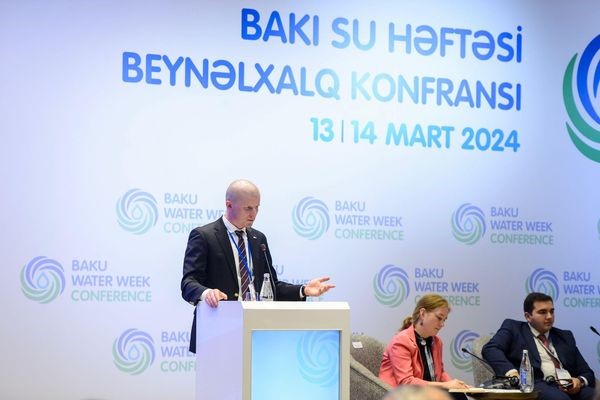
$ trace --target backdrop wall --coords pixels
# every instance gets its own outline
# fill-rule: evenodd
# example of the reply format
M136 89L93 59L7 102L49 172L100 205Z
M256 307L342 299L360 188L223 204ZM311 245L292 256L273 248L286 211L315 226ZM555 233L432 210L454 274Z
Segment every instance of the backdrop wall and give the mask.
M505 317L522 318L522 299L533 289L555 296L557 326L572 329L589 364L600 374L600 342L588 326L599 326L600 288L600 120L598 116L599 6L586 1L421 2L413 1L366 3L295 1L181 1L157 3L137 2L8 1L0 3L0 99L2 207L0 293L2 360L1 399L193 399L195 358L186 352L193 308L180 298L179 284L188 231L222 215L226 185L236 178L249 178L261 188L261 211L255 226L267 234L279 278L296 283L327 274L338 287L319 300L350 302L353 330L388 341L422 294L435 291L448 297L454 308L442 333L446 366L452 375L471 382L470 360L458 350L479 336L494 332Z

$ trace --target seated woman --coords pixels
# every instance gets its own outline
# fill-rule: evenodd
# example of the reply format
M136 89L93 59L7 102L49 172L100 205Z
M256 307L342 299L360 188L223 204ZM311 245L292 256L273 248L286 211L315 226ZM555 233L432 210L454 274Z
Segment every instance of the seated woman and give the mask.
M436 334L443 328L450 310L447 300L436 294L426 294L419 299L411 317L406 318L400 331L394 336L384 352L379 374L379 378L394 387L407 384L433 386L445 389L463 389L471 387L460 380L452 378L444 369L442 358L442 341Z

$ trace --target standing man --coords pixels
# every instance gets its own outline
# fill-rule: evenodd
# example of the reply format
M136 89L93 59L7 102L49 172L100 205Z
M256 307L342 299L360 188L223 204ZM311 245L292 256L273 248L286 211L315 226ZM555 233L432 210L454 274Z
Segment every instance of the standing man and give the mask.
M482 355L493 368L496 374L503 376L517 376L524 348L528 350L530 360L534 373L534 389L539 392L539 400L591 400L594 396L595 378L594 373L590 368L577 347L572 332L553 327L555 311L552 298L546 294L533 292L529 294L524 301L524 315L527 322L506 319L495 335L482 349Z
M265 235L261 232L251 228L257 215L260 203L260 194L258 188L248 180L236 180L230 184L226 192L224 216L204 226L196 228L190 233L185 254L181 284L182 297L194 306L200 301L205 301L212 307L217 307L221 300L240 300L250 297L255 297L262 287L264 273L270 273L274 288L274 296L276 300L293 301L305 300L306 296L319 296L335 286L327 283L329 276L311 280L305 285L294 285L278 280L276 273L272 266L272 259ZM195 352L196 328L196 318L194 313L190 344L190 351Z

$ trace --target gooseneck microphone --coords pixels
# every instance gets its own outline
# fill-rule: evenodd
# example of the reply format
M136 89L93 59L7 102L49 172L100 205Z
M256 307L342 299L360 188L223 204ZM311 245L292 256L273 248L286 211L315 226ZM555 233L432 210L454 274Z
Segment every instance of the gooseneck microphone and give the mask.
M275 276L273 271L274 271L271 265L267 256L267 248L266 244L263 243L259 245L261 250L262 251L266 261L267 267L269 271L270 277L270 281L273 293L273 300L275 301L277 297L276 290L274 282L274 278Z
M480 386L481 387L489 389L510 389L519 388L519 378L515 376L500 376L496 375L493 369L487 361L473 353L464 347L460 349L463 352L470 355L481 362L493 375L492 379L482 383Z
M491 372L495 375L495 371L493 369L489 364L487 361L473 353L464 347L460 349L462 350L461 351L470 355L478 360L483 363L484 366Z
M597 335L600 336L600 334L596 328L592 326L590 326L590 328L592 331L593 332Z

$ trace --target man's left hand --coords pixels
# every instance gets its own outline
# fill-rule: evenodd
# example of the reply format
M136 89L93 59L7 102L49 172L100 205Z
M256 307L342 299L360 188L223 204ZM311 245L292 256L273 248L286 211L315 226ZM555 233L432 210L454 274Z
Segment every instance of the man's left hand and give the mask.
M314 279L310 281L306 284L304 288L304 292L305 296L319 296L325 293L336 286L332 284L324 283L330 280L330 277L322 277L320 278Z

